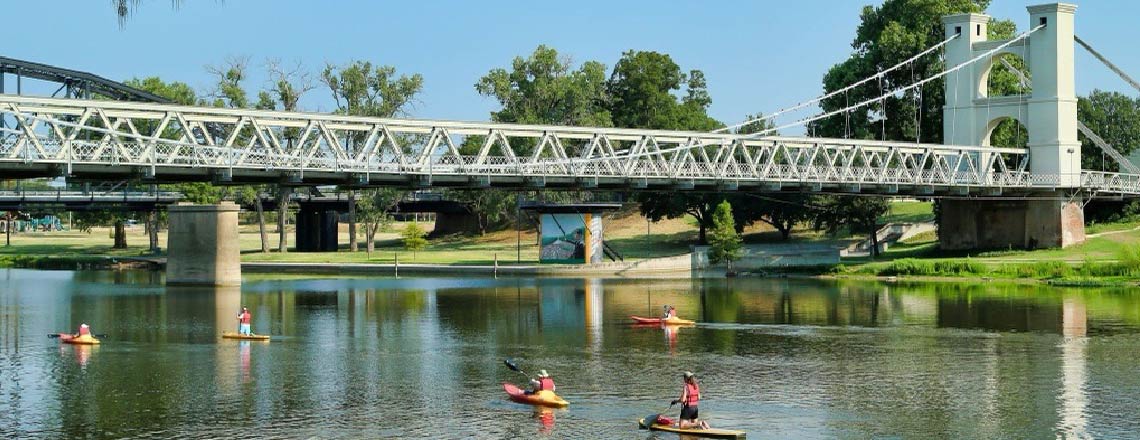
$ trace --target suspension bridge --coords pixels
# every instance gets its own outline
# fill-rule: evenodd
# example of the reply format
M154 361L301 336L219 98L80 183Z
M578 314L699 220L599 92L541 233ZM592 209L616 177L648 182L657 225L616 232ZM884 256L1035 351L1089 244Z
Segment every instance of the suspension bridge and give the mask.
M137 179L145 182L208 181L223 184L267 182L298 186L327 184L406 187L619 189L684 191L835 192L880 195L907 194L947 198L951 213L943 206L943 247L1010 245L1025 247L1062 246L1084 240L1082 202L1096 197L1140 197L1140 169L1077 120L1074 55L1078 43L1136 88L1140 86L1074 33L1075 6L1061 3L1028 7L1031 28L1007 40L988 40L986 14L963 14L944 17L945 39L908 60L843 88L770 114L768 118L808 109L825 99L875 81L924 57L942 53L945 70L837 110L810 116L758 133L702 132L355 117L326 114L195 107L156 103L33 97L0 94L0 174L19 177L68 176L90 179ZM776 131L876 106L891 96L909 93L942 79L945 89L943 143L777 136ZM989 72L1008 54L1024 60L1029 76L1013 68L1025 84L1032 77L1032 92L1013 96L987 96ZM1119 164L1120 172L1081 170L1081 130ZM1017 120L1028 132L1027 148L990 147L990 135L1001 121ZM1006 227L983 227L988 222Z

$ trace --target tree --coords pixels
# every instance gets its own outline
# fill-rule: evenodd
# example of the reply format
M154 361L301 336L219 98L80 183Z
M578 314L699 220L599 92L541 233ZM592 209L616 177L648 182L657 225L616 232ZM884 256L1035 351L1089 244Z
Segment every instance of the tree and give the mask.
M1089 95L1078 99L1078 119L1118 151L1126 156L1132 153L1140 142L1140 99L1134 99L1122 93L1093 90ZM1110 158L1106 158L1100 147L1082 134L1082 169L1103 169L1107 171L1120 171L1119 166Z
M883 71L944 40L945 33L941 18L951 14L984 12L990 0L885 0L880 6L864 6L852 46L853 51L850 57L832 67L823 78L824 92L836 91ZM943 142L944 79L939 79L899 96L892 95L868 107L816 121L808 125L808 133L817 136L865 139L914 140L935 143ZM870 233L874 242L878 217L887 210L887 200L867 197L827 196L820 198L818 205L830 208L818 211L815 226L834 230L846 225L857 231ZM944 68L944 62L936 55L918 58L910 67L889 72L881 81L873 81L820 102L823 112L838 110L858 102L876 98L891 90L940 73ZM1025 90L1015 75L999 63L991 73L989 87L991 95L1015 94ZM1014 142L1027 137L1018 135L1017 124L1005 123L991 135L994 144ZM992 21L988 27L988 38L995 39L1012 37L1016 27L1010 21ZM1024 65L1018 61L1013 63L1015 67Z
M528 58L517 57L513 60L510 72L501 68L492 69L474 85L480 95L496 99L501 106L500 110L491 112L491 117L494 122L608 127L613 125L607 103L605 65L595 61L584 62L575 70L571 58L559 55L555 49L540 44ZM515 151L526 155L527 151Z
M984 12L990 0L886 0L879 6L864 6L852 46L854 51L850 57L832 67L823 78L824 92L832 92L874 75L944 40L945 36L941 17L952 14ZM943 79L938 79L902 96L891 96L871 106L811 123L808 128L810 134L828 137L846 137L862 139L918 140L935 143L942 143L942 107L945 102ZM918 58L911 66L888 73L881 82L872 81L819 103L824 112L841 109L855 103L880 96L886 92L936 74L944 70L944 63L936 55ZM991 75L991 87L996 87L1002 95L1018 88L1015 76L1004 71L1004 66L999 65ZM989 38L1010 38L1015 28L1010 21L993 21L989 27Z
M713 217L709 253L709 258L712 263L726 262L729 274L733 272L733 262L741 258L742 250L742 240L735 227L731 204L727 201L722 201L716 207Z
M396 76L395 67L384 65L374 66L368 61L354 61L344 66L326 65L321 75L321 80L329 89L338 107L337 113L348 115L388 118L404 114L423 87L423 77L419 74ZM350 250L357 251L355 220L359 215L367 218L371 227L366 226L367 248L371 252L378 223L386 214L382 211L372 211L379 209L387 210L393 206L401 194L381 189L368 189L361 192L360 197L365 203L357 204L355 191L350 191ZM363 132L345 138L345 150L353 152L365 142ZM401 140L397 145L405 145L409 142ZM289 90L279 86L278 90Z
M708 131L719 128L722 124L707 115L707 108L711 103L704 74L697 69L685 74L669 55L655 52L627 51L616 65L607 83L607 90L610 96L611 114L616 127ZM712 226L712 210L725 197L714 194L641 192L637 196L642 214L654 221L691 215L697 220L699 243L707 243L707 229ZM687 86L683 98L677 98L683 84Z
M406 250L413 252L413 261L415 258L415 252L426 248L427 240L425 239L426 233L415 221L408 223L402 231L401 233L403 244Z
M375 248L375 235L390 219L388 212L394 209L405 192L394 188L378 188L359 193L361 196L357 204L360 219L365 223L366 251L371 254Z
M788 240L794 227L798 224L809 220L814 213L811 207L814 199L813 195L798 193L787 194L779 192L761 195L748 195L748 199L732 204L736 207L733 211L737 224L738 231L755 220L763 221L773 227L780 233L783 240ZM762 112L754 115L747 115L745 120L753 121L735 130L736 134L747 134L765 132L769 135L777 135L774 122L770 119L762 119Z
M820 206L813 220L813 227L817 230L825 230L832 234L836 233L845 226L850 228L853 233L863 233L868 235L871 243L871 257L877 257L879 253L879 246L877 233L880 226L879 219L890 211L889 201L885 197L842 195L822 197L819 202Z

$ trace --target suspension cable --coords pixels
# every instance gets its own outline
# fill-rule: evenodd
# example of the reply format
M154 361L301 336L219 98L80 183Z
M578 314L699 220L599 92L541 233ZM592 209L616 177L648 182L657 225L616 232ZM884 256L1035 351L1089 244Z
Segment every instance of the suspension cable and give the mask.
M764 115L736 124L728 126L712 131L714 133L727 132L755 122L767 120L771 119L783 114L804 108L830 98L849 91L859 86L880 78L893 71L912 63L918 59L939 49L958 37L961 34L956 34L911 57L872 76L868 77L837 90L777 111L768 115Z
M1140 91L1140 83L1134 80L1121 69L1094 49L1086 42L1074 34L1075 41L1106 66L1134 88Z
M925 84L939 79L973 64L978 61L994 54L1017 42L1026 38L1033 33L1045 27L1045 25L1040 25L1015 37L992 49L954 67L943 71L910 85L898 88L882 96L869 99L841 109L801 119L791 123L746 135L749 138L756 138L780 130L798 126L835 115L840 113L852 111L872 104L885 97L915 89Z

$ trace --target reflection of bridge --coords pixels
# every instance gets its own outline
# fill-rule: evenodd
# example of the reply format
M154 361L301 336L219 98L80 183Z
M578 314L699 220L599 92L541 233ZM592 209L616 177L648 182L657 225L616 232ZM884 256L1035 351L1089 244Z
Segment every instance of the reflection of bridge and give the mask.
M892 96L910 93L935 80L945 81L944 136L948 144L773 136L772 130L752 135L590 127L574 127L355 117L336 115L178 106L162 104L0 96L0 171L9 176L65 175L99 179L131 177L151 182L209 180L220 183L268 182L289 185L345 184L358 186L554 188L718 191L821 191L886 195L909 194L945 197L939 238L944 248L1063 246L1084 241L1082 200L1107 195L1140 196L1140 175L1082 170L1075 93L1074 5L1054 4L1028 7L1032 28L1006 41L987 40L988 15L966 14L944 17L945 40L887 71L901 68L918 58L944 47L946 70L842 109L796 121L803 124L874 107ZM991 97L986 89L991 69L1002 56L1022 57L1034 81L1031 95ZM991 132L1004 120L1016 120L1028 130L1027 148L996 148L989 145ZM886 70L840 91L886 78ZM821 102L836 92L807 102Z

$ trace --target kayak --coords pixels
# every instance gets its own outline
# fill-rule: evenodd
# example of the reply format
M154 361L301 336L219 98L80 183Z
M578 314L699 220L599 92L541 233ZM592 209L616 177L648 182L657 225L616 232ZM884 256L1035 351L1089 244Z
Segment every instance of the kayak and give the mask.
M258 335L254 334L248 335L244 335L239 333L229 332L224 332L221 338L232 339L252 340L269 341L271 336L267 335Z
M682 319L677 317L671 317L666 319L658 318L648 318L631 315L630 318L634 320L636 324L647 324L670 325L692 325L696 323L691 320Z
M533 394L526 394L525 391L512 384L504 382L502 385L508 395L510 400L520 403L559 408L568 406L569 402L564 400L552 391L546 390L541 390Z
M59 340L64 343L80 345L93 345L100 344L100 341L96 338L90 335L75 336L71 334L61 333L59 336Z
M716 438L745 438L747 434L743 431L716 429L684 428L686 429L677 428L671 425L654 423L647 425L645 419L639 419L639 428L644 429L677 433L686 436L690 436Z

